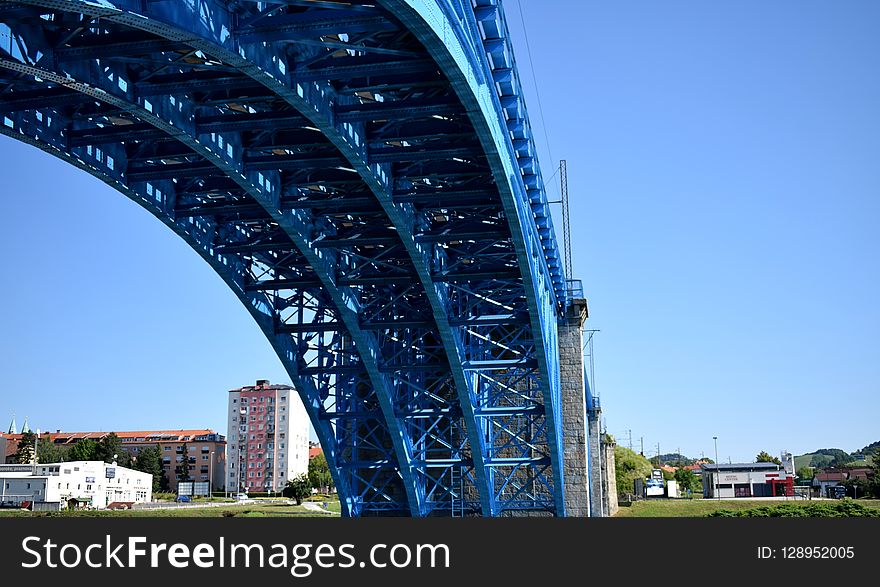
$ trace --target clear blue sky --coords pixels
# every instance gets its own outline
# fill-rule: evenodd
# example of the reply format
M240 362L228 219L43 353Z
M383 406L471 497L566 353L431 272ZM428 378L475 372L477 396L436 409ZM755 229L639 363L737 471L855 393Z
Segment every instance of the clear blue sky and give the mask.
M546 179L552 177L555 160L567 158L572 205L575 273L584 280L596 335L596 382L608 428L625 445L627 429L650 450L712 456L715 435L721 459L751 460L759 450L804 452L829 445L851 451L880 438L880 359L878 292L880 281L880 34L880 5L872 0L840 2L798 0L763 2L522 0L550 145L545 142L516 0L506 0ZM3 428L12 414L44 430L210 427L225 433L225 391L263 378L287 383L287 374L243 307L193 251L145 211L91 177L26 146L0 137L2 249L8 262L0 277L0 360Z

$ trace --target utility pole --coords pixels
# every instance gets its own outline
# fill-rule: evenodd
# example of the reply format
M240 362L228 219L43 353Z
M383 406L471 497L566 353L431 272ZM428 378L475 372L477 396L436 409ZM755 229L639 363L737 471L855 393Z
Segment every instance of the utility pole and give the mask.
M715 469L714 482L713 484L716 497L720 500L719 488L718 487L719 469L720 465L718 460L717 441L717 436L713 436L713 440L715 445Z
M566 160L560 160L559 164L562 207L564 246L564 267L566 279L573 279L573 273L571 249L570 220L569 199L567 183L567 169Z
M632 430L630 429L628 429L628 447L632 452Z
M641 443L640 454L642 456L644 456L644 437L640 437L640 445Z

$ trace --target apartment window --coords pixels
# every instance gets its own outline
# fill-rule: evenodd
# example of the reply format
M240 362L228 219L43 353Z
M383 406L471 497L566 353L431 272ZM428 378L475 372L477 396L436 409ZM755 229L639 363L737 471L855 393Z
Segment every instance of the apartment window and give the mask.
M209 455L203 455L202 458L203 461L208 461L209 459Z
M30 489L31 487L31 483L27 483L27 489Z
M281 443L280 446L281 449L284 449L285 448L285 444L283 443Z
M282 415L280 419L282 420L280 421L285 421L286 417L287 416Z
M237 403L237 399L233 399L233 403Z
M253 472L249 472L248 476L249 478L253 478L254 477L254 473Z
M258 477L262 477L262 472L260 471L258 471L256 476Z
M264 425L263 424L259 424L258 427L259 430L263 430L264 429Z
M235 450L235 448L236 448L234 444L232 445L231 446L231 450Z
M260 402L263 403L265 402L265 397L260 397Z

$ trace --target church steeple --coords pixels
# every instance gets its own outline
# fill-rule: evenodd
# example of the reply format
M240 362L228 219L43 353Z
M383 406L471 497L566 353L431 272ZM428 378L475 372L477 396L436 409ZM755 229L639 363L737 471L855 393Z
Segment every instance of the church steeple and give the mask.
M8 430L9 435L10 434L17 434L17 430L15 416L14 414Z
M22 427L22 434L31 432L29 426L27 417L26 416L23 424Z

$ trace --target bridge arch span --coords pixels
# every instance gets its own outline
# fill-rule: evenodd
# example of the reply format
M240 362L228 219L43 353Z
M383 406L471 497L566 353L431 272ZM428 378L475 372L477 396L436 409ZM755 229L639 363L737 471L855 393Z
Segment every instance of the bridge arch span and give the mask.
M510 136L499 142L496 122L470 105L461 83L408 9L395 3L337 2L111 2L38 0L31 2L0 2L0 88L0 132L43 149L94 175L146 208L200 253L244 303L274 347L302 397L334 471L346 515L498 515L527 509L563 515L555 322L564 297L553 255L552 225L540 230L528 198L526 184L540 182L539 174L513 169ZM474 41L475 13L462 12Z

